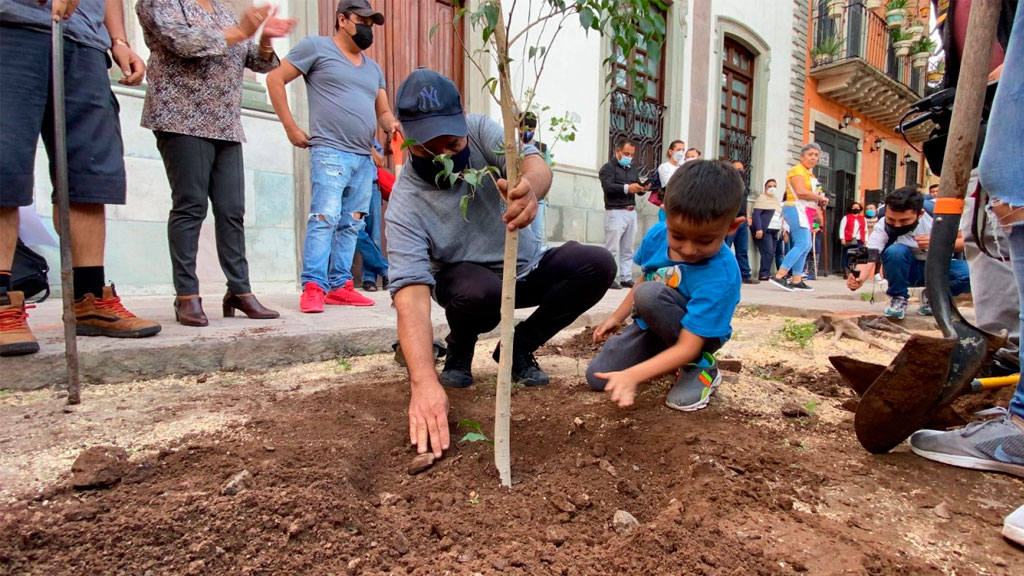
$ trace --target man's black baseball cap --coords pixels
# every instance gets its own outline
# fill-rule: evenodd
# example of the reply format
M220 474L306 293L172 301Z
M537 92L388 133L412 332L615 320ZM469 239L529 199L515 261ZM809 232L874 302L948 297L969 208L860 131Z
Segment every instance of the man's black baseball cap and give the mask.
M466 137L467 127L460 94L454 83L444 76L432 70L421 67L411 73L399 87L396 96L397 116L405 136L422 144L440 136Z
M385 20L383 14L374 10L370 5L368 0L339 0L336 12L336 16L345 13L354 13L359 16L372 18L374 24L379 26L384 24Z

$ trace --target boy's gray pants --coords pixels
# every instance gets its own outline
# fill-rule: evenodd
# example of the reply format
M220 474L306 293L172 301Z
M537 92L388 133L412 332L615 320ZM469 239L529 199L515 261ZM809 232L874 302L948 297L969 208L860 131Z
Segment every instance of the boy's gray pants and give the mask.
M686 313L687 300L679 291L660 282L651 281L638 284L634 292L634 318L639 317L647 324L648 330L642 330L635 322L627 326L623 331L607 340L600 352L591 362L586 373L587 382L592 390L603 391L607 381L596 377L596 373L621 371L651 358L677 342L682 328L681 322ZM722 347L720 339L706 339L704 352L713 353Z

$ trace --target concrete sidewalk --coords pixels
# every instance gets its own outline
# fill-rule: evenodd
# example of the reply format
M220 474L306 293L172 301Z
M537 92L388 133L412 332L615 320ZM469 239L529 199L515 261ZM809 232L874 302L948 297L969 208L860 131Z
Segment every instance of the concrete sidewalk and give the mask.
M78 339L82 382L89 384L121 382L177 374L196 374L211 371L262 368L389 351L397 338L396 315L387 292L368 293L378 304L363 308L328 306L323 314L303 314L298 311L299 293L258 295L264 304L281 312L280 319L266 321L221 317L221 295L207 294L203 305L210 319L210 326L202 328L183 327L174 321L171 297L131 297L123 302L136 315L161 322L164 330L155 337L133 340L96 337ZM60 300L49 300L30 311L29 323L40 342L41 352L30 356L0 358L0 389L31 390L64 383L66 377ZM848 291L840 278L831 277L813 282L814 293L789 293L765 284L743 286L741 306L757 306L761 311L814 318L822 312L836 310L883 311L885 294L876 294L877 301L873 306ZM627 292L610 290L604 299L577 320L572 327L589 326L601 321L616 308ZM435 337L442 337L449 332L443 311L435 304L432 309ZM526 318L533 309L517 310L517 317Z

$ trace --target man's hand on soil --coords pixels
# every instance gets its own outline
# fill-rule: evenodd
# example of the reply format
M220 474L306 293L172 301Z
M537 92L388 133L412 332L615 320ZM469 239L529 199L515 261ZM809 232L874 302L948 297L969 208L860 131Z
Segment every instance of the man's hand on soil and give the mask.
M607 380L605 391L611 393L611 400L619 405L619 407L627 407L632 405L634 401L637 388L640 382L632 376L629 370L605 373L595 373L595 377Z
M519 182L511 191L507 191L508 183L506 179L498 179L496 183L501 194L507 204L507 208L502 220L507 224L509 231L525 228L531 224L536 216L538 209L538 200L531 184L525 177L521 177Z
M449 429L447 420L449 405L447 396L441 384L436 382L432 384L423 384L412 387L412 395L409 408L409 423L410 443L417 446L417 453L424 454L431 448L436 457L441 457L443 450L448 449L450 441Z

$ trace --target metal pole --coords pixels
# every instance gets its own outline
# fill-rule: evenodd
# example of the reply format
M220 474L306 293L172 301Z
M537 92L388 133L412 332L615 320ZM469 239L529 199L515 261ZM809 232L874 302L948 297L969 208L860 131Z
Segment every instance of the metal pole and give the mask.
M52 81L54 138L55 190L58 212L58 229L60 241L61 279L63 303L63 320L65 331L65 352L68 378L67 387L69 404L73 405L81 403L81 399L75 322L70 227L70 213L68 187L64 84L63 39L63 22L55 19L52 23Z

